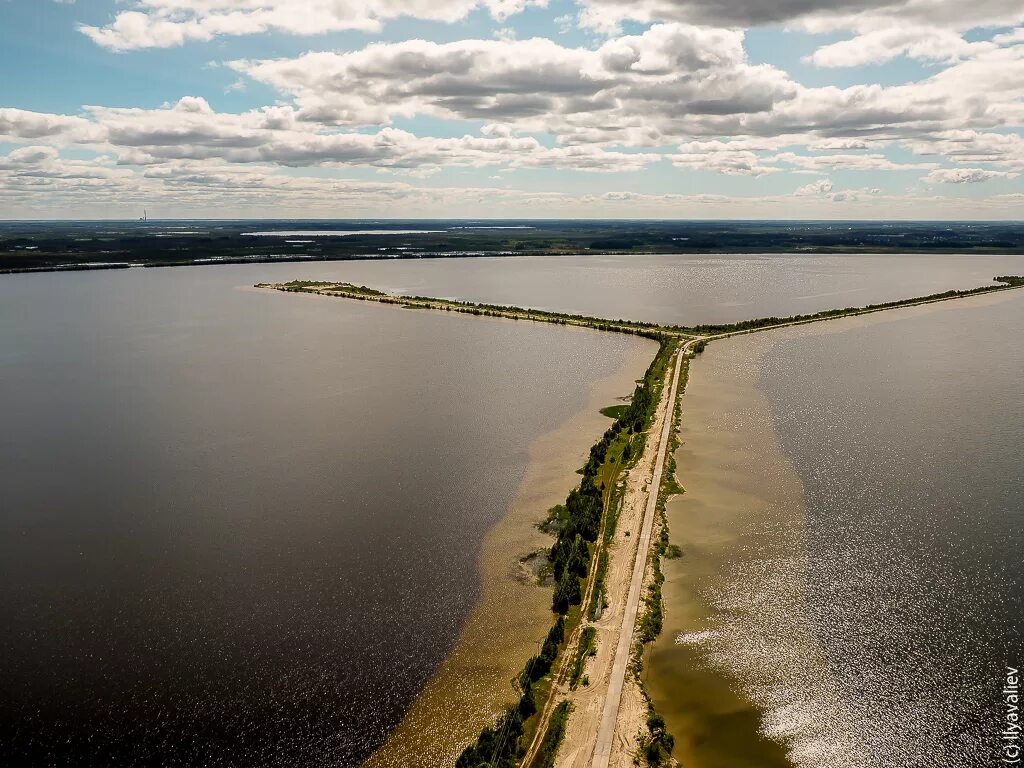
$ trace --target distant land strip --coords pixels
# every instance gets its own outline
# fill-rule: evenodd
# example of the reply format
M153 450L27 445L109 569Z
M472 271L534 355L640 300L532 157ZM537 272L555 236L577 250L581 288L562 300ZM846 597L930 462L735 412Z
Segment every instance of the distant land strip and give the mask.
M1024 222L748 221L697 221L493 220L484 228L465 220L313 221L276 221L150 220L143 222L0 222L0 273L167 266L340 261L579 255L728 255L979 254L1004 255L1024 254Z

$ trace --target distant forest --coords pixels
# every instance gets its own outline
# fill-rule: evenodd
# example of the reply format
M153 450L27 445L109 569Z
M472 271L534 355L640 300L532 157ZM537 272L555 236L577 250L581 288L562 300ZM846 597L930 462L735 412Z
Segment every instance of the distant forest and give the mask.
M609 253L775 253L779 252L842 253L1024 253L1024 222L844 222L600 221L423 221L151 221L133 222L0 222L0 272L273 261L492 256L536 254ZM322 233L393 230L395 234L326 234ZM254 236L253 232L296 232L286 236ZM437 230L413 234L398 230Z

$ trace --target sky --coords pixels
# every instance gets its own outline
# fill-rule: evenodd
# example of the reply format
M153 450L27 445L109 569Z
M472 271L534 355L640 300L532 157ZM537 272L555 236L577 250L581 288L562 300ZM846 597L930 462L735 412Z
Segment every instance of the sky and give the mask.
M17 219L158 218L356 218L1021 219L1024 205L1024 7L1022 0L341 0L0 0L0 219Z

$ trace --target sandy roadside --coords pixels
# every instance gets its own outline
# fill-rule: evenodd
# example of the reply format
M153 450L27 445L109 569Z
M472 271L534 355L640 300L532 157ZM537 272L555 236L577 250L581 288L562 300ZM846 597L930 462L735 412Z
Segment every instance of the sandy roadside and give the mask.
M665 419L670 417L672 400L669 396L670 386L666 385L652 424L641 459L628 473L622 508L612 544L606 580L609 606L593 626L597 629L597 654L587 662L585 670L590 685L578 687L575 691L561 691L562 696L572 701L573 709L556 763L559 768L583 768L591 765L613 673L616 652L620 638L636 557L642 555L637 550L649 492L657 492L651 483ZM636 736L646 717L646 701L627 671L616 720L610 764L614 766L632 766L637 744Z

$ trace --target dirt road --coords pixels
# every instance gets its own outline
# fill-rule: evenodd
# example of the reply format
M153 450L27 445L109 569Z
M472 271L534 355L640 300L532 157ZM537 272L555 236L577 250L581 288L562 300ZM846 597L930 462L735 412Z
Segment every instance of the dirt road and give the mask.
M684 345L676 356L653 421L641 459L628 473L621 512L612 545L606 583L609 606L593 625L597 631L597 653L588 663L586 671L590 683L573 691L561 690L556 698L572 700L573 708L556 765L566 768L605 767L612 765L631 766L636 734L646 718L646 702L628 672L635 625L642 599L644 581L656 515L657 497L666 460L682 360L689 345Z

